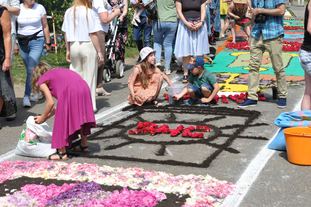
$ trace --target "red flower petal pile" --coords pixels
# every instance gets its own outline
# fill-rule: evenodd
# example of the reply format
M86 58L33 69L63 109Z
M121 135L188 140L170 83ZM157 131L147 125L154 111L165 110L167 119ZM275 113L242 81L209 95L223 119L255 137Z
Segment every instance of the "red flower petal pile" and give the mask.
M299 51L302 44L302 43L299 42L283 41L283 45L282 50L285 51Z
M245 93L243 93L231 95L225 96L226 95L221 95L221 97L222 103L227 104L229 103L228 99L233 101L239 104L243 102L248 96L247 92ZM261 101L266 101L267 99L263 93L258 93L258 100Z
M248 41L241 41L243 42L239 42L233 43L234 42L229 42L226 44L226 48L230 49L243 50L250 50L250 48L248 44Z
M288 25L284 26L284 29L287 30L304 30L304 27L302 26L289 26Z
M136 128L137 129L128 130L128 134L131 135L144 135L148 134L152 135L161 134L170 134L171 137L175 137L181 134L182 134L182 137L191 138L204 138L204 133L206 132L210 132L211 128L205 125L203 125L184 127L183 125L179 125L175 128L171 130L167 124L163 124L159 125L151 122L138 122Z
M303 43L292 41L283 41L283 48L282 46L283 51L293 52L294 51L299 51L302 44ZM230 42L226 44L226 48L230 49L241 50L249 50L250 48L247 41L243 41L245 42L240 42L234 43Z

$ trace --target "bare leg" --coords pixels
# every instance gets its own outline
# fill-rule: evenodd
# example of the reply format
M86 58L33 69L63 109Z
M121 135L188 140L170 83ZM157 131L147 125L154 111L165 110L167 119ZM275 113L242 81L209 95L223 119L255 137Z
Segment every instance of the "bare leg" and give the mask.
M189 63L189 57L183 57L182 62L183 62L182 66L183 68L184 76L188 76L188 69L184 66Z
M81 147L88 147L87 138L87 134L86 136L83 132L83 129L80 130L81 140Z
M103 66L99 66L98 69L97 84L97 88L99 88L103 87L103 82L102 84L103 80L103 71L104 67Z
M236 36L235 27L233 23L231 30L232 36L232 43L236 43Z
M228 18L226 17L224 21L223 19L224 23L221 33L221 36L219 37L224 37L228 28L230 24L230 22Z
M104 64L99 66L98 69L97 81L96 92L99 95L104 95L108 96L112 94L110 93L108 93L103 87L103 78ZM104 56L105 56L105 33L103 32L99 32L99 33L101 48L102 51ZM104 63L106 60L105 58L105 60Z
M188 90L189 94L192 99L196 99L197 98L194 91L190 90Z
M301 110L310 110L311 108L311 87L310 89L311 85L311 76L306 73L305 74L305 90L301 105Z
M208 103L208 98L211 94L211 92L208 88L204 87L203 88L202 86L201 91L204 97L202 98L201 99L202 103Z
M224 19L222 18L220 18L221 28L220 37L219 35L220 38L224 37L224 24L225 26Z
M244 30L247 36L247 41L249 41L250 37L251 29L250 31L250 26L248 26L244 28Z

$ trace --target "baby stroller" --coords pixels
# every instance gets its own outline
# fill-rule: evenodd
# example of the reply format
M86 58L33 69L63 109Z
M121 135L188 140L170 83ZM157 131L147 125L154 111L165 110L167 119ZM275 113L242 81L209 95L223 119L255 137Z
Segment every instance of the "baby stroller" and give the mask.
M122 43L118 40L118 30L120 25L120 21L116 18L110 23L110 27L108 32L106 36L106 47L105 45L106 53L106 62L104 68L103 75L103 79L106 83L107 82L111 81L112 74L115 74L117 78L122 78L124 75L124 70L125 66L124 59L124 54L121 54L122 50L117 49L120 48Z

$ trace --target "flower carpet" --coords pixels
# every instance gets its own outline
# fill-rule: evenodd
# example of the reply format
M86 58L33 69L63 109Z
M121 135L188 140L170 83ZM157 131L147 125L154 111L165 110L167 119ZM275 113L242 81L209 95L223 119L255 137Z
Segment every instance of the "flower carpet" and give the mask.
M248 87L247 83L249 67L248 68L250 58L248 41L243 40L235 43L227 41L225 43L224 49L217 54L212 66L208 65L206 66L208 70L216 74L217 74L221 87L221 91L226 92L246 92ZM304 72L300 65L298 53L302 42L304 33L303 26L303 20L292 18L284 20L284 27L285 33L283 43L283 62L286 72L288 85L304 84ZM261 89L272 88L276 85L274 72L269 55L266 51L263 55L262 65L260 69L261 76L260 85ZM245 36L242 32L242 37Z
M90 206L113 207L146 207L161 206L165 207L169 206L200 207L216 206L220 204L225 197L232 192L234 185L225 181L220 181L209 176L183 175L176 176L163 172L151 171L147 171L140 168L115 168L107 166L100 166L96 164L88 164L40 161L35 162L23 161L5 161L0 164L0 197L0 206L5 206L9 207L16 206L20 207L37 206L73 206L86 207Z

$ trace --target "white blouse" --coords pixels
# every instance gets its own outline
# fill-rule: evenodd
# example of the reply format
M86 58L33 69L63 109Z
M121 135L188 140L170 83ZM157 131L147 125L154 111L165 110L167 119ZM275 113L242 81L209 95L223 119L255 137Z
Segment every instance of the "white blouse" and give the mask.
M73 42L77 41L82 42L87 42L91 41L89 34L92 33L97 32L101 30L101 26L99 20L96 16L96 13L91 9L87 8L83 6L78 6L76 7L70 7L70 8L66 10L62 27L62 31L66 33L66 36L67 42Z
M94 12L98 15L96 15L98 19L101 24L102 28L102 32L103 31L107 33L109 29L109 24L107 24L101 23L99 15L101 14L99 13L105 13L103 12L111 13L112 9L108 2L103 0L93 0L92 3L93 8Z

